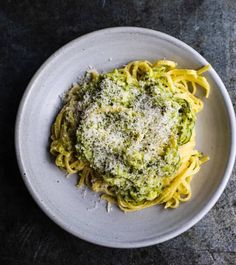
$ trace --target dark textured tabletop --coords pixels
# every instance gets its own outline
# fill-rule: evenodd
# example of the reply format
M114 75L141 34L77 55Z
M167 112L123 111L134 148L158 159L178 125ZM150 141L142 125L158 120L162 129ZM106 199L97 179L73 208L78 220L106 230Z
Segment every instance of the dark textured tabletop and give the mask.
M15 156L14 143L14 126L18 105L22 95L29 81L35 72L45 59L60 47L69 41L86 33L102 28L118 26L136 26L145 27L161 31L176 37L193 47L210 62L222 78L231 97L235 109L236 99L236 0L150 0L144 1L132 0L68 0L54 1L0 0L0 135L0 257L0 265L28 265L35 264L39 265L64 264L77 265L98 264L102 265L155 264L236 264L236 175L234 171L225 191L213 209L195 226L183 234L167 242L155 246L138 249L121 250L102 247L85 242L65 232L50 220L38 207L29 194L24 185L19 172Z

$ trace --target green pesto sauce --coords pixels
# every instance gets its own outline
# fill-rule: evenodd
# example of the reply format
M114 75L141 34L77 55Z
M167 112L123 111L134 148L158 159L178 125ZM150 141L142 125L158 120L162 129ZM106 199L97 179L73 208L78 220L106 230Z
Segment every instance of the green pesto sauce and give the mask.
M128 84L123 74L117 70L107 74L101 74L98 79L94 80L89 79L89 75L81 84L81 88L76 96L78 101L77 111L79 115L79 123L76 134L77 141L76 146L77 155L78 159L86 160L92 168L99 172L104 182L108 184L115 193L128 201L133 200L137 201L152 200L160 194L162 187L162 179L172 175L177 171L180 165L180 158L178 152L178 147L189 141L195 122L195 115L192 110L190 104L184 99L180 98L168 89L167 85L162 81L156 80L147 74L140 78L139 82L132 84Z

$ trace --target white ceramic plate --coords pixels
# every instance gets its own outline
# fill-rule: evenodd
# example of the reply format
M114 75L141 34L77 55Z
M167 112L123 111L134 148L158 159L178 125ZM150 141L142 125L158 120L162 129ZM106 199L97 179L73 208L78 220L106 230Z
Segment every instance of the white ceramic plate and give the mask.
M142 59L153 60L165 58L176 61L180 67L196 69L208 63L205 59L194 50L182 42L168 35L148 29L126 27L102 30L86 35L75 40L63 47L49 58L37 72L30 83L23 97L19 110L16 125L16 150L19 166L25 183L36 202L49 217L66 230L83 239L100 245L125 248L138 247L159 243L172 238L187 230L202 218L214 205L223 191L230 176L235 156L235 119L231 101L221 80L213 69L206 75L212 87L209 99L205 101L205 108L199 115L197 126L197 145L198 149L209 155L211 159L192 180L192 198L190 202L184 203L176 210L164 210L162 206L157 206L137 212L125 214L115 207L109 214L106 210L105 202L98 203L98 195L89 191L79 190L75 187L76 177L65 178L65 174L56 167L48 151L50 130L51 125L61 105L60 96L75 82L83 75L90 65L94 67L99 71L107 71L125 64L133 60Z

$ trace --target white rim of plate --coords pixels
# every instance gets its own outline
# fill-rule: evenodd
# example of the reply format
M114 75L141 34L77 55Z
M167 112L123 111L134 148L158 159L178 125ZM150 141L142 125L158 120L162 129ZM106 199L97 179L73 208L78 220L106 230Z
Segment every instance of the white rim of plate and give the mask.
M214 69L212 67L211 72L212 76L218 85L218 87L224 100L229 119L231 135L231 149L229 155L229 159L224 174L220 183L216 190L209 200L201 210L190 220L183 226L170 233L165 234L157 238L125 243L120 242L108 243L107 244L96 240L91 240L79 233L74 231L68 226L64 224L60 217L56 216L40 197L32 185L29 177L24 174L25 170L24 166L23 157L21 154L19 133L21 124L22 117L24 113L24 108L29 96L31 89L43 71L45 67L65 50L71 48L75 42L76 43L86 38L91 37L105 33L143 33L155 36L156 38L160 38L172 43L189 51L199 58L205 64L209 63L195 50L183 42L165 33L164 33L150 29L137 27L113 27L99 30L86 34L71 41L59 49L46 60L37 71L31 80L26 89L21 100L18 110L15 127L15 145L17 161L24 182L31 195L43 212L59 226L68 232L79 238L101 246L120 248L135 248L148 246L164 242L173 238L188 230L205 216L215 204L223 192L226 186L232 172L236 155L236 124L235 115L231 100L227 91L222 81Z

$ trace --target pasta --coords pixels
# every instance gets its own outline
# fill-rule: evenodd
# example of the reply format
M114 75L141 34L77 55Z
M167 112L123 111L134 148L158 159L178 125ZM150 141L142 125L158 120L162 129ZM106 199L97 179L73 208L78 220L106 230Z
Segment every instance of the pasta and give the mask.
M195 149L195 126L196 114L202 110L204 104L196 95L199 86L204 90L206 98L209 96L210 88L208 81L201 75L211 67L207 65L198 70L184 69L178 69L175 62L167 60L160 60L153 63L146 61L134 61L122 68L109 73L100 75L95 71L88 72L81 84L76 84L70 89L65 98L65 104L58 114L52 127L50 151L56 158L55 162L58 167L66 171L69 175L75 173L79 174L78 187L85 185L96 192L100 192L103 199L115 204L122 210L126 212L140 210L158 204L162 204L167 208L177 208L181 202L187 202L191 197L191 178L199 171L202 164L206 162L209 158ZM154 150L148 147L155 143ZM133 121L136 126L130 127ZM152 159L156 157L157 161Z

